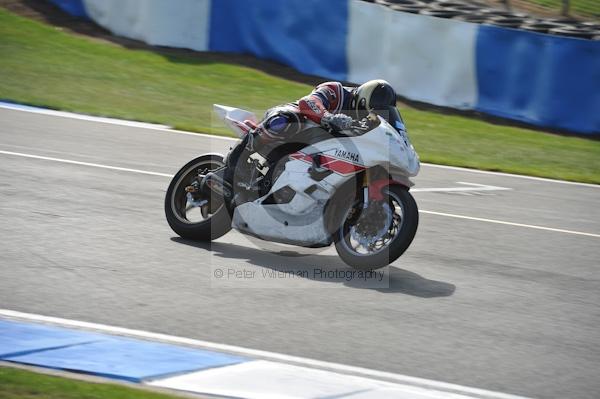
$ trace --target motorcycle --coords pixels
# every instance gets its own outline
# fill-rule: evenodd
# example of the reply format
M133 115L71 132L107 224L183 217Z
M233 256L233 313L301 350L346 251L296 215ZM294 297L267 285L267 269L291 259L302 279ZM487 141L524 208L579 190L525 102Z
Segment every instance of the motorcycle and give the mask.
M249 155L236 169L242 168L231 185L204 179L209 172L224 168L226 163L223 155L213 153L201 155L184 165L173 178L166 193L165 202L166 218L173 231L183 238L204 241L215 240L233 229L243 234L274 242L313 248L334 245L341 260L357 270L372 270L386 266L401 256L412 242L417 230L419 215L416 203L409 191L413 184L410 179L419 173L419 158L409 139L400 114L393 106L396 117L387 119L372 111L365 117L354 122L350 129L342 131L324 128L308 120L303 123L303 130L288 142L262 146ZM256 115L248 111L216 104L214 108L221 119L242 139L257 125Z

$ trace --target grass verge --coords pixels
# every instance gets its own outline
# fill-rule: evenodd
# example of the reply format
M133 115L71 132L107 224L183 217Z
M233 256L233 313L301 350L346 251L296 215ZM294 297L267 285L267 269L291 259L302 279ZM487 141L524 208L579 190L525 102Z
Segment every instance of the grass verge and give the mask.
M594 18L600 18L600 3L596 0L571 0L569 6L569 13L571 13ZM530 0L530 2L537 4L556 12L557 16L559 15L562 10L564 0Z
M217 124L211 113L213 103L221 103L261 112L272 106L301 97L310 91L310 86L269 75L261 71L231 63L214 61L210 56L177 54L166 51L133 50L85 37L64 32L54 27L20 17L0 8L0 98L46 107L90 114L166 124L180 129L226 135L231 134L221 125ZM423 161L451 165L600 184L600 141L549 134L522 128L501 126L465 117L405 108L403 112L411 138Z
M181 397L132 388L126 386L107 383L100 383L83 381L37 373L31 371L6 367L0 367L0 399L78 399L84 398L89 399L173 399Z

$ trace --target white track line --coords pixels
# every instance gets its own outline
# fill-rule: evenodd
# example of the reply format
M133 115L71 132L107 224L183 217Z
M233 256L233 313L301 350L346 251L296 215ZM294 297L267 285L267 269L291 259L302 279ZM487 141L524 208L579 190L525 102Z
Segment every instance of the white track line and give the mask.
M474 183L462 182L455 182L458 184L468 185L473 187L460 187L438 188L414 188L409 191L414 192L469 192L476 191L474 192L485 191L494 191L513 190L510 188L479 184Z
M113 170L157 176L166 177L172 177L173 175L163 173L127 168L77 161L59 158L48 157L23 153L4 151L0 150L0 154L30 158L63 163ZM536 229L571 234L594 237L600 237L600 234L589 233L555 228L524 224L502 221L498 220L481 218L445 213L422 210L419 211L422 213L478 221L499 224ZM448 190L450 189L421 189L421 191L437 191ZM507 188L491 186L482 186L485 187L494 187L497 191L498 189L511 190ZM462 182L461 184L468 184L477 186L481 186L473 183L466 183ZM477 191L482 191L482 187L474 190Z
M57 111L2 102L0 102L0 109L7 109L17 111L27 112L74 119L85 120L102 123L108 123L116 125L129 126L172 133L183 134L214 139L233 141L237 141L237 138L199 133L181 131L160 125L109 118L91 116L69 112ZM562 180L522 175L508 173L488 171L452 166L442 165L427 163L421 163L421 165L437 168L492 175L532 180L553 183L576 185L586 187L600 188L600 185L595 184L574 182Z
M572 185L595 188L600 188L600 185L596 184L575 182L562 180L530 176L513 174L509 173L489 171L473 169L462 167L435 164L427 163L421 163L421 164L429 167L468 172L482 174L498 176L531 180L545 182Z
M4 151L0 150L0 154L10 155L44 160L77 165L94 167L99 168L106 169L129 172L150 175L168 177L172 177L172 175L163 173L147 171L135 169L112 166L100 164L77 161L59 158L48 157L30 154L21 153L15 152Z
M557 232L578 235L600 238L600 234L589 233L569 230L546 227L533 225L510 222L491 219L482 218L453 214L438 212L423 210L419 210L420 213L442 216L477 221L498 224L514 226L534 229Z
M524 399L523 397L453 384L393 373L306 358L247 348L157 333L114 326L33 314L4 309L0 309L0 316L14 319L31 321L95 331L140 338L209 349L265 359L279 361L345 373L367 376L388 381L393 381L416 386L453 392L477 395L483 398L512 399Z
M116 125L142 128L149 129L168 129L169 126L144 122L133 121L96 116L87 115L41 108L23 105L0 102L0 108L33 113L52 116L96 122Z
M121 126L131 127L164 132L181 134L199 137L204 137L212 139L218 139L232 141L238 141L238 138L214 135L202 133L190 132L173 129L171 127L164 125L110 118L93 116L68 112L53 110L0 102L0 109L5 109L38 114L57 117L72 119L82 120L99 123L103 123Z

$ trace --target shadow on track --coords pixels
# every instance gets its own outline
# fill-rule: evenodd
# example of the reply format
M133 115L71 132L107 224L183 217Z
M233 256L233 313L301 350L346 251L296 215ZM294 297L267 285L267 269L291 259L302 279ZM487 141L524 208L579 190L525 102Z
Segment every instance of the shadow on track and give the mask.
M311 270L316 267L325 270L333 270L346 271L353 270L336 256L322 254L300 253L293 251L287 251L271 252L234 244L213 242L207 243L183 239L179 237L172 237L171 240L176 243L183 244L210 251L212 255L226 259L246 260L250 264L280 272L288 272L302 270ZM388 268L389 278L389 287L381 288L366 287L362 284L353 281L333 280L327 280L311 278L309 272L306 278L321 282L340 283L353 288L368 289L386 293L399 293L424 298L446 297L452 295L455 291L455 285L445 282L427 279L416 273L392 266Z

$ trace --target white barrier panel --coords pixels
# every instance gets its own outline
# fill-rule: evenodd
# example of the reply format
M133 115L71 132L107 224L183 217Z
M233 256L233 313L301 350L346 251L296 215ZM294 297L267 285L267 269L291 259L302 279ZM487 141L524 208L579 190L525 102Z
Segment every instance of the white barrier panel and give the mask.
M156 45L186 48L199 51L207 51L209 38L210 0L143 0L84 0L86 10L92 20L116 35L143 41L151 45Z
M477 92L475 48L478 25L464 22L395 11L379 5L358 0L350 0L348 41L347 42L348 66L348 80L355 83L362 83L370 79L383 78L390 82L400 95L410 99L439 105L464 109L473 108L477 102Z

